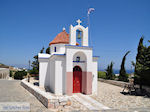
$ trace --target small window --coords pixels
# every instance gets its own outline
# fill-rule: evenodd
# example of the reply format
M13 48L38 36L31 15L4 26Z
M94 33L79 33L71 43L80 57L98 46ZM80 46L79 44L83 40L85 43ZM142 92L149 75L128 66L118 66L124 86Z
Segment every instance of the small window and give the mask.
M54 52L56 52L56 47L54 47Z
M76 61L79 62L80 62L80 57L76 57Z

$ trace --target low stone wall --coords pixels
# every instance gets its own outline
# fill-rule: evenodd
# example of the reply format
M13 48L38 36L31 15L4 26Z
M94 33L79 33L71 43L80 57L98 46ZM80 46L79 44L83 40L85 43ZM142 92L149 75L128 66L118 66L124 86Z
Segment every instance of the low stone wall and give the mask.
M0 68L0 79L9 79L9 76L10 72L8 68Z
M54 109L59 107L70 106L71 104L71 102L68 97L62 96L64 97L56 97L49 94L44 91L43 91L39 88L27 82L26 79L24 79L21 81L21 85L32 94L46 107L48 108L52 108Z
M120 87L124 87L125 84L130 84L127 82L118 81L112 80L107 80L99 78L98 77L98 81L99 81L110 84L115 85Z
M130 84L127 82L118 81L112 80L107 80L99 78L98 77L98 81L99 81L110 84L118 86L123 88L125 84ZM144 88L150 95L150 87L146 86L142 86L143 90ZM135 86L139 88L139 85L137 85Z

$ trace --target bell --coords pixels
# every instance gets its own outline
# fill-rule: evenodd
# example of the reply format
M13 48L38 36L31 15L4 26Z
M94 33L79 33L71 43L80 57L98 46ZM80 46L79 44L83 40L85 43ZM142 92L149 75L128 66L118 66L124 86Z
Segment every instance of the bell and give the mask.
M78 39L81 39L81 36L79 32L78 35Z
M81 39L81 35L82 31L78 30L78 37L77 35L78 39Z

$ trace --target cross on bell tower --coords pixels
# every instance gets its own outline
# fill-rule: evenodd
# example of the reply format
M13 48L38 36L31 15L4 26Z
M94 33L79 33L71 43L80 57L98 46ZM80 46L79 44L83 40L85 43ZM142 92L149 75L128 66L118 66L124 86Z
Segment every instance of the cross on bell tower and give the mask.
M79 19L76 21L78 24L79 25L83 22Z

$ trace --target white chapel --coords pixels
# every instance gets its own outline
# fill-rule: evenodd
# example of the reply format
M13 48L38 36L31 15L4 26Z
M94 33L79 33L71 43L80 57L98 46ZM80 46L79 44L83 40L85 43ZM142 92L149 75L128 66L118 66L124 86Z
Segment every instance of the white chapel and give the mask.
M76 26L70 25L70 28L69 35L63 27L63 31L56 36L49 44L50 48L50 54L46 54L40 53L38 54L39 62L39 86L43 87L47 87L51 90L50 91L57 95L71 95L75 93L92 94L97 94L97 78L98 58L97 56L93 56L93 51L91 47L89 47L88 31L88 27L83 27L80 20L78 20ZM80 45L77 41L77 31L81 31L81 42Z

